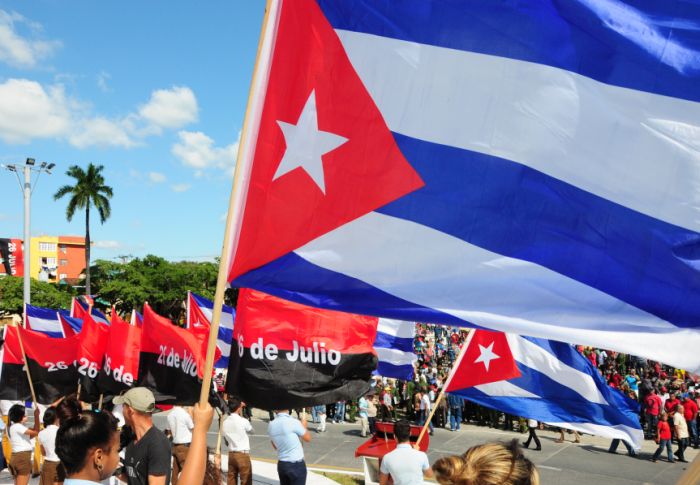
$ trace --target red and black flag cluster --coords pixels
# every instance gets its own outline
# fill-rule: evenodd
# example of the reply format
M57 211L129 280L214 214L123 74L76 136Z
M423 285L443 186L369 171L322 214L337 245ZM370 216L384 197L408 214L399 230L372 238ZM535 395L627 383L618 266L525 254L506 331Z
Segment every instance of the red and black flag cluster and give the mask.
M79 374L75 363L80 345L80 335L64 338L53 338L41 333L19 327L10 326L5 329L5 340L3 349L2 372L0 376L0 397L4 399L23 400L30 398L29 387L23 364L20 341L24 348L27 366L30 372L37 402L41 404L50 404L60 397L76 392Z
M93 402L99 399L101 391L98 386L98 376L103 364L104 356L110 332L110 327L95 321L90 314L86 312L83 316L83 323L82 328L79 334L80 342L75 364L79 373L80 389L80 399L86 402Z
M373 347L377 325L377 318L349 314L307 307L252 290L242 289L239 295L227 384L227 392L241 395L246 402L253 406L265 409L284 409L331 403L340 400L356 398L368 390L371 373L377 366L377 357Z
M104 355L104 360L98 378L98 386L105 393L117 395L133 386L138 378L139 362L141 347L141 327L129 324L120 318L113 312L111 318L110 328Z
M188 405L198 402L201 386L201 380L206 354L206 335L198 335L174 325L166 318L155 313L147 303L144 307L138 384L149 388L153 391L158 402Z

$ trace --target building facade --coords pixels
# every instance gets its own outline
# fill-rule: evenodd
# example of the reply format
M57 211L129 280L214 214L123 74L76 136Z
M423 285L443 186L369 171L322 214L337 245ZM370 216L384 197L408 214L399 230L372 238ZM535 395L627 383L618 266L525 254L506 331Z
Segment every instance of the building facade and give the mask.
M85 267L85 237L71 236L38 236L31 238L30 247L30 276L41 281L56 283L68 279L78 279Z

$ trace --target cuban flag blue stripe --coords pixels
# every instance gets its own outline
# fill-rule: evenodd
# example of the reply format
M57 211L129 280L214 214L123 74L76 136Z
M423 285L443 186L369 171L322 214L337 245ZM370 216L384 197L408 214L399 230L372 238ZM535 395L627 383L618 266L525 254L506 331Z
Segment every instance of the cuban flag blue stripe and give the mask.
M475 245L506 256L533 262L605 292L681 327L700 327L700 308L696 303L700 297L700 272L686 262L694 257L700 234L646 216L519 164L482 154L425 142L400 135L395 135L401 150L426 183L425 187L381 208L377 212L420 223Z
M63 338L64 336L63 330L58 315L57 310L46 308L38 307L30 305L26 305L26 318L27 328L44 334L54 338Z
M387 377L405 380L411 380L414 376L414 369L412 365L394 365L389 362L380 360L375 374L385 377Z
M70 312L67 310L59 310L60 315L77 334L81 331L83 323L82 319L76 318L70 316Z
M374 344L374 348L383 348L394 349L409 353L413 353L414 338L401 338L380 332L378 332Z
M602 82L627 88L697 101L700 97L697 84L700 80L700 33L697 28L697 20L700 16L700 5L685 1L671 0L659 1L639 0L630 5L614 0L576 0L565 2L543 0L494 2L489 0L411 0L398 2L391 0L317 0L333 28L455 49L470 51L546 65L578 73Z
M585 426L580 428L576 425L595 424L597 433L611 438L622 437L637 447L641 444L642 434L638 416L639 404L627 398L618 391L607 386L593 366L570 345L562 343L511 335L507 337L521 374L518 378L455 391L454 393L484 405L548 423L556 423L572 429L590 432ZM618 432L623 432L624 436L619 436Z
M252 288L278 297L306 305L357 314L372 315L406 321L431 322L457 326L479 327L449 314L396 297L358 279L316 265L306 260L295 253L290 253L257 269L240 276L231 283L232 286Z

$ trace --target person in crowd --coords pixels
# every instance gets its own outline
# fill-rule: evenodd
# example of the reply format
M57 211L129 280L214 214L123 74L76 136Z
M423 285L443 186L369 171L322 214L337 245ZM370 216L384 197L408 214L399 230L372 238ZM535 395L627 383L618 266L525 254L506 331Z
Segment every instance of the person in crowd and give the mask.
M645 414L647 426L647 437L653 437L658 423L658 418L663 408L662 400L658 395L656 389L652 388L651 390L644 400L645 408Z
M167 417L167 422L172 438L172 467L171 484L177 485L178 481L178 477L186 461L187 455L192 438L192 430L194 427L193 419L188 410L181 406L175 405L171 410Z
M117 429L117 420L108 412L83 411L79 401L74 398L68 398L62 401L60 422L60 426L56 433L55 444L56 454L65 468L66 476L65 485L96 485L112 476L119 464L119 433Z
M634 392L637 398L639 397L639 384L641 381L634 368L631 368L629 374L625 376L625 381L629 389Z
M153 425L152 413L156 410L154 394L148 389L143 387L134 387L122 395L114 398L114 404L123 404L123 412L125 420L132 430L136 439L126 446L124 463L125 472L120 479L130 485L169 485L171 470L171 445L165 434Z
M404 420L400 420L394 424L394 436L397 443L396 449L386 454L381 461L379 481L380 485L387 485L391 479L394 485L407 485L422 484L424 479L432 477L432 471L427 456L424 452L414 449L410 443L410 425L408 421Z
M449 406L450 418L450 431L459 431L461 426L462 418L462 407L464 402L463 398L460 397L454 394L448 394L447 401Z
M14 480L15 485L27 485L32 469L32 463L31 459L33 446L32 445L31 439L37 436L40 430L40 409L35 405L34 414L34 424L33 428L27 428L24 423L27 421L26 413L24 404L15 404L9 409L8 416L9 425L7 431L11 446L12 452L9 464L9 468Z
M278 462L277 466L279 478L281 485L305 485L307 472L301 441L310 442L311 436L307 428L307 423L305 417L300 421L292 417L289 410L278 410L275 415L275 419L268 425L268 431L272 444L278 455Z
M317 433L326 432L326 422L327 418L326 411L326 405L318 405L313 407L317 415L319 424L316 430Z
M369 431L369 422L368 415L369 403L367 397L363 395L360 398L358 402L358 416L360 420L361 424L361 436L366 437Z
M422 394L420 405L420 414L421 418L419 424L424 425L430 416L432 407L432 404L429 393L424 391ZM428 422L430 436L434 431L433 427L432 422Z
M374 435L376 431L376 426L377 414L378 410L377 407L377 403L378 403L376 394L372 394L368 396L368 409L367 413L368 417L368 422L369 430L370 434Z
M668 415L664 412L661 416L657 428L657 434L655 440L659 445L652 458L652 462L656 462L663 451L666 448L669 463L674 463L674 461L671 443L671 430L668 421Z
M533 419L528 419L527 422L529 435L527 440L523 444L524 448L528 448L533 439L536 445L535 451L541 451L541 443L536 433L538 426L538 421Z
M207 433L212 422L214 411L211 405L207 403L203 406L198 403L193 407L193 415L194 427L192 433L193 435L187 460L180 474L179 481L184 484L221 485L220 471L208 459L207 440Z
M678 441L675 454L680 462L687 462L684 456L684 452L687 447L689 435L688 429L684 415L684 408L680 403L676 408L673 418L673 422L675 435Z
M380 421L391 421L393 417L393 401L392 390L390 386L386 386L380 396L381 401L380 416Z
M253 432L253 428L250 422L242 417L242 411L246 404L237 396L230 396L228 404L230 414L224 421L222 425L222 432L227 444L229 450L228 457L228 471L227 484L237 484L240 476L240 485L253 485L252 465L250 457L250 443L248 434Z
M697 418L698 416L698 408L697 404L689 392L683 395L682 405L684 409L684 415L689 433L689 446L692 441L692 446L697 449L700 441L698 434Z
M627 450L628 456L632 457L636 457L637 455L632 446L625 440L617 439L613 439L609 448L608 452L612 454L616 454L618 447L621 441Z
M49 485L63 483L65 479L65 470L55 450L55 441L59 422L57 413L55 407L48 407L45 412L42 421L45 428L38 433L38 438L44 458L40 478L40 485Z
M665 402L664 407L666 414L671 415L674 413L678 405L681 404L679 399L676 398L676 392L671 392L668 399Z
M540 485L539 473L536 467L522 452L516 439L509 444L497 443L489 443L472 447L463 455L445 457L437 460L432 466L437 482L444 485L462 484L489 485Z
M335 408L335 412L333 420L336 423L343 423L345 420L346 405L345 401L338 401L336 404Z
M563 443L565 440L565 429L563 428L559 428L559 432L560 434L559 438L554 440L557 443ZM574 443L579 443L581 442L580 438L581 438L580 434L575 430L569 430L573 433L574 437Z

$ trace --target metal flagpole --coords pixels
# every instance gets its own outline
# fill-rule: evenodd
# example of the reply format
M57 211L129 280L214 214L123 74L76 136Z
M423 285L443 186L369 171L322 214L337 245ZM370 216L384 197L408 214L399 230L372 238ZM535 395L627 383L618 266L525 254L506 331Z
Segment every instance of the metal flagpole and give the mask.
M242 219L242 204L253 155L255 138L257 134L259 115L262 109L262 95L267 84L272 53L272 44L275 34L282 0L268 0L263 21L256 59L242 132L232 190L227 213L222 253L220 260L211 322L210 326L205 365L203 371L203 378L199 403L206 406L211 386L213 364L225 290L230 262L229 256L236 245Z
M463 343L458 356L454 363L446 380L443 384L442 388L432 408L428 418L426 420L416 441L415 445L418 446L425 434L440 403L444 397L445 391L449 385L457 369L458 369L464 354L474 335L476 329L471 329L464 343Z

